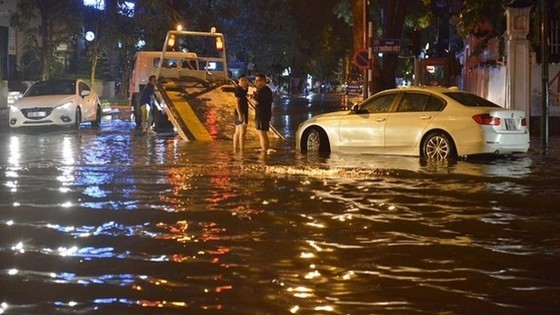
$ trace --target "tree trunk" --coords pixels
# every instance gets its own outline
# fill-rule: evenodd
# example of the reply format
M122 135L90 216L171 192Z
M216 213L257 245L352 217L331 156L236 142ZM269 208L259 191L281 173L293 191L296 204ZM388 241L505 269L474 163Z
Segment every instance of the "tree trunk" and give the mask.
M354 52L364 48L364 33L365 29L364 20L364 1L368 0L352 0L351 3L352 7L353 21L353 40Z
M91 45L91 82L90 82L92 86L94 85L96 74L96 68L99 60L100 50L100 43L98 38L97 37Z
M386 18L384 21L383 30L383 38L388 39L400 39L402 34L407 1L403 0L394 0L385 2L384 10ZM398 53L391 53L389 54L384 54L382 64L380 79L378 83L380 89L385 89L395 87L396 83L395 80L397 64L398 64Z
M49 80L50 64L50 47L52 40L52 33L51 29L52 23L51 19L49 17L48 11L43 2L39 2L40 13L41 17L42 37L42 49L41 68L42 66L41 76L42 80Z
M99 20L96 20L95 25L94 31L95 33L95 37L91 43L90 42L91 64L91 86L93 87L95 81L96 75L96 70L99 59L102 52L102 48L101 45L102 41L101 37L99 33Z

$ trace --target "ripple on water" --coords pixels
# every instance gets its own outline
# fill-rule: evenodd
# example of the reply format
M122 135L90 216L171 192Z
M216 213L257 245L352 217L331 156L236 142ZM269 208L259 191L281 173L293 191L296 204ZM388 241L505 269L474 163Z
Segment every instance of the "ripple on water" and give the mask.
M461 161L452 164L424 163L415 158L333 156L326 159L300 156L290 151L279 151L265 158L254 152L235 156L224 145L189 145L171 140L141 140L125 135L103 140L103 135L79 148L84 153L71 164L64 164L62 156L44 161L22 156L24 163L0 166L2 176L0 224L0 281L11 290L2 292L4 313L154 313L169 314L194 313L303 314L326 313L348 314L377 313L489 313L553 313L560 308L560 273L551 267L559 264L559 248L556 175L543 177L545 166L530 159L473 163ZM95 149L106 145L114 150Z

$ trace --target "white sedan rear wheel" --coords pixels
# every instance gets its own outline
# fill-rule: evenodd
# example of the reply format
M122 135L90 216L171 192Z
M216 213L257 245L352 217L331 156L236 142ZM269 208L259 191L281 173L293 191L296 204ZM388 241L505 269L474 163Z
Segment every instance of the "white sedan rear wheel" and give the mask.
M455 151L454 146L452 142L446 134L440 132L436 132L429 135L424 142L422 150L422 156L429 159L444 160L453 157Z

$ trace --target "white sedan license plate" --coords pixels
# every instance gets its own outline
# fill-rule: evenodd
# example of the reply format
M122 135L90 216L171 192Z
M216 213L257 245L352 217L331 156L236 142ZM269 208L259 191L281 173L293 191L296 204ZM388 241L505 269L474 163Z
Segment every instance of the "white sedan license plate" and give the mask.
M510 118L506 118L505 121L506 130L516 130L516 124L514 119Z
M44 117L46 116L46 112L42 111L37 111L39 112L30 112L29 111L28 116L31 117L37 118Z

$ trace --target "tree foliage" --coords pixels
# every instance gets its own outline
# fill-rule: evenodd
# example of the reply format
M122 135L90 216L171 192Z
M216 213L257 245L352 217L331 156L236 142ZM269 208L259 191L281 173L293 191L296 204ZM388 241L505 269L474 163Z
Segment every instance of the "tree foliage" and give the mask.
M30 53L30 57L32 51L40 51L41 53L37 58L40 68L39 76L43 79L48 79L55 61L55 57L54 50L62 43L75 43L76 35L80 32L74 20L67 18L79 9L79 4L74 0L61 0L57 1L39 0L22 0L18 2L17 11L12 15L10 24L23 31L26 39L25 46ZM32 22L39 20L38 25Z
M425 25L425 21L427 14L427 9L422 0L371 0L367 6L367 21L371 21L373 25L373 39L397 39L401 41L401 48L405 48L410 40L411 29ZM381 57L375 55L372 63L374 75L372 90L376 91L394 86L397 69L399 62L399 58L398 54L385 54ZM341 0L341 2L337 7L339 16L343 18L346 22L352 21L354 33L354 49L362 48L364 33L368 26L363 24L363 10L364 0ZM346 16L349 11L353 13L353 18L349 20ZM351 10L347 10L348 6L345 2L349 2Z
M298 1L276 0L215 0L211 1L201 0L193 0L177 8L186 21L187 28L194 30L207 30L214 26L225 35L228 43L229 60L242 60L255 65L255 71L276 74L289 67L293 76L301 76L310 73L323 79L327 78L347 50L351 32L350 26L338 20L333 8L337 4L337 0L316 0Z
M132 56L138 48L136 46L140 39L144 41L149 49L161 49L166 32L180 19L172 5L172 0L136 0L133 8L127 5L131 2L126 0L98 1L98 7L106 6L104 10L83 5L82 0L20 0L16 11L11 18L11 24L23 32L26 38L24 60L19 61L22 66L40 63L40 79L48 79L51 75L59 76L64 74L60 70L60 62L55 51L60 44L65 44L69 47L75 47L79 50L73 52L74 73L89 73L92 82L97 79L96 73L101 59L107 59L107 54L117 54L120 60L124 60L120 73L122 77L117 80L127 83ZM96 38L91 42L85 41L85 31L93 31ZM40 52L37 57L37 62L34 61L33 52ZM83 67L84 62L90 64L89 70ZM80 50L81 45L86 49ZM33 23L38 20L38 25Z
M291 75L302 77L309 74L327 81L340 71L341 61L349 59L357 48L363 48L363 31L366 27L362 19L364 0L314 0L300 1L278 0L197 0L186 1L172 0L135 0L134 14L127 12L126 0L103 1L106 5L104 12L83 7L80 0L63 0L55 2L43 0L21 0L18 12L13 21L24 29L32 17L28 12L38 12L43 19L40 25L61 24L58 29L72 30L70 38L64 31L56 32L64 39L72 38L74 42L84 41L84 30L75 25L84 25L96 32L96 40L86 44L90 66L91 81L95 80L99 60L110 52L117 52L121 60L126 61L122 65L122 82L126 83L133 53L137 50L136 43L143 39L146 50L160 50L167 30L174 28L176 23L181 23L189 30L207 31L214 26L227 37L228 59L244 61L255 64L255 70L273 75L289 68ZM411 28L428 24L426 10L422 0L370 0L368 10L368 19L374 22L376 38L400 38L405 48ZM380 88L388 87L394 84L395 73L398 65L398 56L387 54L376 62L376 69L380 74L377 81ZM35 40L35 47L42 47L42 56L51 56L56 41L51 37L43 35L41 44ZM67 15L78 18L84 23L68 22ZM435 5L445 0L423 0L429 5ZM48 76L49 67L45 60L43 69L44 77Z
M100 10L85 7L82 12L85 25L89 26L96 34L95 40L88 44L87 55L90 66L91 83L98 79L96 72L99 67L99 61L106 58L108 54L113 54L117 51L118 59L123 61L119 72L122 77L118 79L122 84L119 93L123 96L128 83L131 67L131 63L134 53L139 49L138 44L141 40L149 50L161 50L166 33L170 29L177 23L179 17L170 0L136 0L134 7L128 6L129 0L114 0L112 1L103 1L106 3L105 10Z

